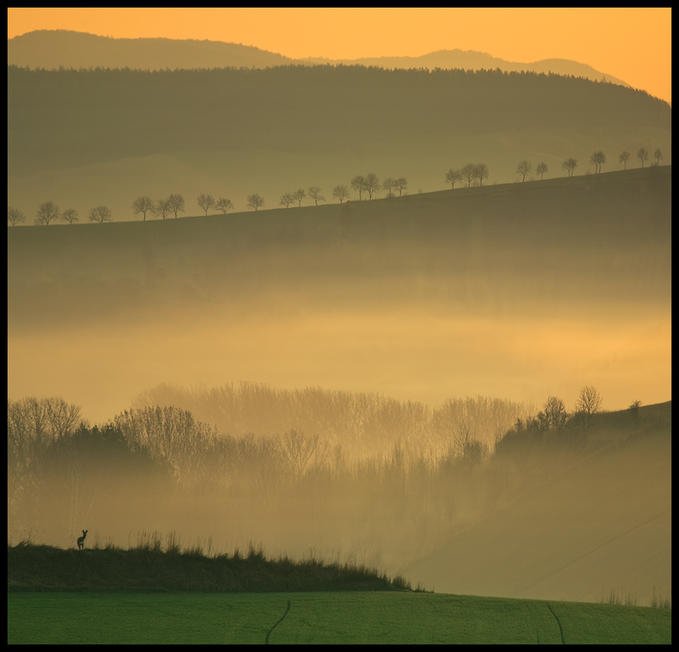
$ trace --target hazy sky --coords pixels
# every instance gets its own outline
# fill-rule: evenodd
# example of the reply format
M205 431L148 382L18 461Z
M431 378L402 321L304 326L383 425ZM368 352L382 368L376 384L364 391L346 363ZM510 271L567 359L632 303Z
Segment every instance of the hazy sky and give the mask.
M671 8L356 8L60 8L8 8L8 38L37 29L69 29L116 37L156 37L204 39L247 44L292 57L352 58L385 55L415 56L442 49L478 50L509 60L527 62L548 58L564 58L582 62L668 101L671 97Z

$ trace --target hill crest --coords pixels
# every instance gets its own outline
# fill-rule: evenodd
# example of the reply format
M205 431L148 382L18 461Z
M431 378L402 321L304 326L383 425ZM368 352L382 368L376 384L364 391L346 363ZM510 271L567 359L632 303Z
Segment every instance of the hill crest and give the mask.
M433 68L478 70L491 68L506 71L527 71L576 76L628 86L626 82L577 61L553 58L529 62L510 61L479 51L454 49L433 51L419 56L396 56L362 57L351 59L335 59L323 57L294 58L248 45L204 39L177 39L150 37L118 38L71 30L34 30L8 40L8 64L13 65L51 69L62 67L89 68L93 67L156 69L174 68L179 69L234 67L265 67L281 65L357 65L390 68Z

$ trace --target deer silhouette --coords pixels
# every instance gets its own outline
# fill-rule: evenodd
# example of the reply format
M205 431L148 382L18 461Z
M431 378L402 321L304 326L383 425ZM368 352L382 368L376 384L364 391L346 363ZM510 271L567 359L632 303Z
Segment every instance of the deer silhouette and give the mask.
M83 531L82 529L82 535L77 538L77 543L78 549L82 550L84 548L84 544L85 540L88 530L84 529Z

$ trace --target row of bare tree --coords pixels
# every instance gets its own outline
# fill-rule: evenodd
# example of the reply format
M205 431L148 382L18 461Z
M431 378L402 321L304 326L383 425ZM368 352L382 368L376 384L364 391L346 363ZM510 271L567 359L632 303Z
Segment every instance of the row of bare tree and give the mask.
M42 202L38 208L34 222L40 225L47 225L60 219L67 223L72 224L79 221L78 213L75 209L71 208L60 211L59 207L52 201ZM101 205L90 209L88 216L90 221L100 223L111 221L112 217L111 210L106 206ZM20 210L13 207L8 207L8 223L13 226L17 224L25 222L26 218L25 214Z
M136 409L161 405L172 405L189 411L202 421L213 425L221 432L239 436L251 433L260 437L275 432L294 430L309 433L321 433L323 440L334 446L339 444L346 447L354 459L365 459L386 449L395 442L409 440L414 449L427 450L427 454L443 454L452 438L466 432L492 448L495 439L512 426L516 419L526 417L533 411L530 406L506 400L482 396L452 399L435 408L413 401L400 401L377 394L334 391L313 387L291 390L284 390L257 383L237 383L212 388L192 389L163 384L139 394L133 405Z
M600 150L596 150L590 157L590 161L596 174L600 173L607 159L605 153ZM526 182L526 178L532 169L532 164L526 160L521 160L517 166L516 172L522 177L522 182ZM567 158L562 164L562 168L566 170L569 177L573 177L574 171L578 164L577 160L573 158ZM640 160L642 169L648 160L649 154L647 148L641 147L637 153L637 158ZM627 169L627 165L632 155L626 150L620 153L618 160L623 165L623 169ZM548 170L548 165L544 162L539 162L536 168L537 175L542 179L544 175ZM663 159L662 151L658 147L654 153L655 165L659 165Z
M459 169L454 169L450 168L446 173L445 177L446 181L451 184L451 188L454 189L456 183L465 180L467 183L467 187L471 187L472 184L476 179L481 187L485 178L486 180L489 175L489 170L487 165L483 163L477 164L469 163Z
M533 417L517 418L517 406L502 400L480 397L475 400L456 399L449 401L431 415L434 428L446 435L447 444L440 454L432 457L430 449L422 445L429 434L421 422L422 414L410 422L408 436L396 428L389 442L381 438L378 457L355 458L348 449L361 444L351 436L339 440L316 428L315 434L306 434L295 428L288 428L281 434L256 435L251 432L227 434L220 428L195 418L190 410L175 406L149 405L124 411L115 417L107 427L114 428L130 455L148 456L168 469L180 485L202 483L208 475L230 482L233 473L272 472L289 474L291 478L301 478L313 468L335 472L379 460L396 462L409 468L424 462L431 464L451 456L460 458L479 457L492 452L483 430L495 431L498 437L507 432L513 416L516 420L515 430L554 430L565 426L569 417L562 400L549 396L543 410ZM36 399L32 397L8 402L8 464L10 485L16 497L22 488L27 488L37 459L47 450L81 431L86 439L91 429L81 418L80 409L59 398ZM594 387L586 386L579 394L574 414L587 419L600 410L601 396ZM388 416L383 410L392 406L379 400L374 404L353 406L366 418L371 411L378 410L386 427L403 409ZM353 424L363 430L364 425Z
M515 431L530 430L538 431L557 430L564 427L569 423L580 426L587 426L592 416L601 410L602 398L596 387L588 386L583 387L577 399L573 413L568 412L563 401L555 396L548 397L542 410L535 415L524 420L518 419L514 427ZM630 407L638 407L640 402L636 402Z
M145 222L148 214L166 219L172 213L176 219L185 209L185 200L181 194L172 194L168 197L155 201L147 196L140 196L134 202L132 207L135 215L142 215ZM365 176L357 175L351 181L351 188L358 193L360 201L365 191L370 199L382 188L387 198L393 197L396 189L401 197L408 185L405 177L396 178L388 177L381 184L376 174L370 173ZM481 163L477 164L469 163L459 169L450 168L446 173L445 180L454 189L456 183L464 180L469 188L477 180L480 187L489 175L488 165ZM49 201L39 205L34 222L41 225L48 225L59 220L72 224L79 221L78 213L72 207L61 212L55 202ZM286 207L300 205L307 196L316 205L326 200L318 186L312 186L306 191L301 188L291 193L283 193L279 204ZM198 195L197 202L206 215L214 207L223 214L235 207L230 199L222 197L216 198L209 193ZM88 215L90 221L100 223L112 220L111 210L105 206L91 208ZM597 150L590 156L590 162L594 167L595 173L600 173L607 159L603 151ZM13 226L26 221L26 215L18 208L8 207L8 223ZM524 183L532 169L532 164L525 159L518 163L516 171ZM336 185L333 190L333 196L340 204L349 198L349 191L346 185ZM247 196L247 207L256 211L264 205L264 200L258 193ZM569 157L562 164L569 177L573 176L578 160ZM644 146L636 152L643 168L649 158L649 152ZM619 154L619 161L626 170L632 154L625 150ZM548 171L548 165L542 160L536 167L536 172L541 180ZM663 159L662 151L658 148L654 152L655 165L659 165Z
M134 215L141 215L146 222L148 214L165 219L172 214L176 218L187 209L183 195L175 193L166 198L155 200L146 195L138 197L132 204ZM364 176L357 176L351 181L352 188L358 192L361 200L363 191L372 199L375 192L381 188L385 190L387 197L394 197L393 190L397 189L400 197L407 186L407 180L401 177L396 179L388 177L381 185L375 173ZM70 208L61 212L55 202L49 201L40 205L36 214L35 224L48 225L61 219L65 222L71 224L79 222L77 210ZM326 200L318 186L312 186L307 191L299 189L293 193L285 193L281 198L281 205L288 207L296 203L299 207L307 195L316 205ZM213 207L224 214L235 207L230 199L223 197L215 198L212 194L202 193L197 198L197 203L206 215ZM103 205L90 210L89 219L94 222L112 221L111 210ZM21 210L12 207L8 208L8 223L13 226L25 222L26 216ZM264 199L258 194L247 195L246 206L256 211L264 205ZM337 185L333 191L333 196L341 203L350 196L346 185Z

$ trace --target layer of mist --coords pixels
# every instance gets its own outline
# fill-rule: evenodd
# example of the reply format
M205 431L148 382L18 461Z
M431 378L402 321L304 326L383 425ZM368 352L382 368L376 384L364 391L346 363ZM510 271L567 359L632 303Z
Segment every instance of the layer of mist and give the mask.
M622 408L637 399L650 404L670 396L670 168L660 167L585 178L438 193L392 200L160 222L13 228L8 231L8 380L11 399L31 394L64 395L82 405L88 418L102 420L128 406L137 394L160 383L221 385L231 381L263 382L282 388L317 386L353 392L374 392L436 406L452 396L492 395L537 405L548 391L572 401L583 384L592 383L605 395L607 409Z
M161 387L138 401L178 399L231 426L232 435L179 407L150 404L125 410L98 428L79 421L79 409L59 399L24 399L9 403L9 538L71 547L81 529L88 529L89 545L133 546L152 537L221 553L261 546L267 556L316 557L330 561L364 563L442 592L598 601L615 591L648 605L657 595L670 596L670 404L597 414L550 412L548 407L535 419L526 419L525 408L489 398L452 402L431 414L415 403L399 403L372 396L313 391L279 392L260 386L240 386L198 392ZM493 450L477 439L508 420L519 407L525 416L504 429ZM304 424L310 431L290 430L257 434L274 422ZM273 405L272 422L261 417ZM339 426L334 433L325 427L327 420ZM393 426L395 420L409 425L400 431Z

